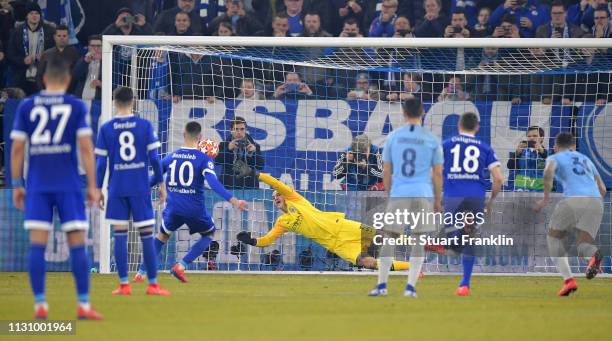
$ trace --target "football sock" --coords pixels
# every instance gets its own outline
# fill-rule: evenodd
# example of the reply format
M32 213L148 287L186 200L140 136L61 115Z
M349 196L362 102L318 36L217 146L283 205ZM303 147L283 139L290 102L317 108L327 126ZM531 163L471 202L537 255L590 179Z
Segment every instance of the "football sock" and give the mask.
M393 261L392 266L393 264L392 270L396 271L407 270L410 268L410 264L409 262L401 261Z
M577 245L577 250L578 254L580 257L589 258L593 256L597 251L598 250L596 246L592 244L583 242Z
M378 260L378 284L387 283L389 275L390 270L393 263L393 258L391 257L380 257Z
M116 265L120 283L123 284L129 284L128 275L128 258L127 235L127 230L115 230L114 233L115 244L114 247L114 253Z
M150 284L157 284L157 254L152 231L140 231L140 237L142 244L142 248L143 262L145 266L147 273L147 279Z
M415 287L418 280L422 265L424 262L425 257L410 257L410 260L411 266L409 270L408 279L407 283L412 286Z
M165 243L166 242L164 242L157 238L154 238L153 240L155 248L156 255L158 256L160 253ZM139 267L139 272L143 274L146 272L145 264L142 260Z
M212 241L211 237L206 236L202 236L196 243L192 245L188 252L184 257L180 263L185 269L188 264L192 263L197 257L201 256L205 249L209 246Z
M28 259L28 265L30 282L36 303L46 303L45 288L45 276L46 270L45 253L46 245L38 244L30 244Z
M471 255L462 254L462 258L463 276L459 286L465 286L469 287L470 285L470 281L474 264L475 262L475 257Z
M573 277L571 271L569 264L568 257L554 257L552 258L556 265L560 273L564 280L566 280Z
M85 304L89 303L89 286L90 282L89 265L89 259L88 261L86 250L84 245L78 245L76 246L71 246L70 249L71 267L76 286L79 304Z

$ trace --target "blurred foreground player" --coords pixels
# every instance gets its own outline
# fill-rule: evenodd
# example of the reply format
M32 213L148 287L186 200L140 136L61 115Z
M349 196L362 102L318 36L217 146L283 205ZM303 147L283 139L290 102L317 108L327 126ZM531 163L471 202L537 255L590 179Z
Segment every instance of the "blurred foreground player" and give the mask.
M151 187L162 182L161 166L157 151L160 144L151 124L148 120L137 117L132 113L134 99L132 89L125 87L118 87L113 93L117 116L101 126L95 150L97 157L97 187L102 188L107 167L107 159L109 163L108 194L106 218L114 230L114 253L120 284L111 294L118 295L131 295L131 289L128 278L128 221L132 219L134 228L138 229L142 245L143 259L147 266L149 284L146 291L148 295L169 296L170 292L161 288L157 282L157 257L153 240L154 214L151 199ZM149 165L155 174L149 179Z
M476 134L480 128L478 116L474 113L468 112L461 115L458 126L459 134L443 142L444 160L443 205L446 212L451 212L453 217L460 213L482 214L485 207L486 193L488 185L487 172L489 172L493 181L490 198L486 204L487 212L491 212L493 201L500 191L503 181L500 164L492 148L486 143L477 138ZM448 246L453 252L462 254L463 276L455 293L459 296L469 296L470 281L475 260L473 246L460 244ZM465 234L474 234L476 227L475 222L461 221L446 227L446 234L447 238L458 237L459 242L463 240L461 236Z
M600 227L603 214L603 198L606 193L605 185L591 160L584 155L576 151L575 138L570 133L562 132L557 135L554 148L555 154L547 158L544 173L544 197L533 207L537 213L548 204L554 176L563 186L564 197L556 206L552 214L547 239L549 252L564 280L564 284L557 296L567 296L577 290L577 284L572 275L565 248L567 235L572 229L576 229L576 241L578 256L590 259L586 272L586 279L592 279L601 271L600 267L603 257L594 240Z
M74 276L78 298L77 318L82 319L98 320L103 318L89 304L89 264L85 243L86 234L89 224L86 216L85 207L78 167L77 148L86 173L87 183L87 200L89 205L97 203L101 195L95 184L94 154L93 150L92 131L86 122L87 108L82 101L65 92L70 82L70 73L67 65L58 59L53 59L48 62L43 78L47 89L22 101L17 110L14 126L10 136L13 141L11 152L11 168L14 205L21 210L25 210L24 227L30 231L30 245L28 255L28 265L30 281L35 300L35 319L48 319L48 306L45 294L45 275L46 271L45 250L48 240L49 232L53 231L53 213L55 208L59 215L62 231L66 232L70 251L71 268ZM28 152L29 167L27 181L24 189L23 170L26 141L29 145Z
M199 233L201 238L192 244L186 255L172 267L171 274L182 282L187 282L184 269L206 250L212 241L212 237L215 231L215 226L213 220L207 213L204 200L204 186L206 181L212 190L239 209L246 210L247 203L232 196L217 179L213 160L198 149L202 128L199 123L193 121L186 124L184 132L184 145L180 148L166 156L162 161L162 168L167 177L160 188L162 203L167 196L167 205L163 212L162 225L154 241L156 254L160 252L163 246L169 239L172 233L185 224L189 229L190 234ZM142 282L146 264L142 263L134 279L135 282Z
M367 254L367 250L371 246L375 232L374 228L356 221L345 219L344 213L334 212L323 212L314 207L311 203L294 190L268 174L260 173L255 169L250 168L244 161L238 160L233 168L239 177L252 176L269 185L275 190L272 195L275 206L284 213L277 218L273 228L265 236L258 238L253 238L249 232L241 231L237 236L238 242L259 247L265 247L270 245L285 232L294 232L302 235L316 242L328 250L354 265L362 266L369 269L378 269L378 263L375 258ZM395 270L405 270L409 268L409 263L402 261L392 261L391 267Z

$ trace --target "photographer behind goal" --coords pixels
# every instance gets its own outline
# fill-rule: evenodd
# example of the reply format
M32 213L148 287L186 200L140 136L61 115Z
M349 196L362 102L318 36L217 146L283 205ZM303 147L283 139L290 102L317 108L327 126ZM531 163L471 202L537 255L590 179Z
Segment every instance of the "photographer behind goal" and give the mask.
M367 135L363 134L354 138L348 151L340 153L336 164L334 167L333 174L336 179L344 179L343 185L347 190L356 191L370 190L379 183L382 182L382 158L379 148L371 144L370 140Z

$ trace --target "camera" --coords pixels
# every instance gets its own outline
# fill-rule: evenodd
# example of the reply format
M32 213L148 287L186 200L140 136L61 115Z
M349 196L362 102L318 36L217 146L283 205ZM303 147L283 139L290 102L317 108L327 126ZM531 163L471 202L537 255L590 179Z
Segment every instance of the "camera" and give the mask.
M564 31L564 28L562 27L554 27L555 32L561 35L563 35Z
M399 35L403 37L411 33L411 31L407 29L399 29L401 30L397 30L397 32Z
M135 17L129 14L123 18L124 23L127 24L134 24L135 22Z
M247 145L248 147L248 142L246 138L242 138L244 139L236 140L235 142L239 150L240 149L246 149Z
M460 33L462 32L462 28L457 26L455 26L454 29L454 33Z
M297 92L299 89L300 84L296 83L287 83L286 82L285 87L286 92Z
M348 38L349 37L357 37L357 33L351 32L346 34Z
M529 148L534 148L536 143L534 142L536 141L529 141L528 140L527 145Z

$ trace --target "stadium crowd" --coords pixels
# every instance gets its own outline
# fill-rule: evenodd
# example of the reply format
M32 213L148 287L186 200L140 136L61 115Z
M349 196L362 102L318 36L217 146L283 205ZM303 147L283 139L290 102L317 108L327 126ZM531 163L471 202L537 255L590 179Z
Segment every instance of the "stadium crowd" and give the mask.
M101 57L102 35L159 35L182 36L205 35L230 36L327 37L440 37L553 38L582 37L611 38L610 18L612 3L608 0L366 0L166 0L60 1L0 0L0 111L8 98L22 98L41 89L41 77L47 59L59 56L72 66L71 92L86 100L101 99ZM213 102L217 99L306 98L399 101L415 96L424 101L475 100L483 101L506 100L515 104L532 101L570 105L575 101L588 101L603 105L611 99L610 72L597 72L597 64L609 65L608 50L590 51L591 56L584 61L596 70L590 73L543 75L471 75L467 77L437 75L433 73L342 73L337 70L321 71L284 65L258 65L240 60L238 66L230 60L195 54L157 54L146 62L157 65L169 65L174 69L161 84L144 84L138 96L171 99L175 102L185 99L201 98ZM450 71L500 64L507 51L490 48L474 51L462 48L452 52ZM131 53L119 47L114 56L114 85L123 82L117 77L129 75ZM555 51L557 60L566 68L566 52ZM551 58L549 52L533 50L533 58ZM315 49L314 54L323 52Z

